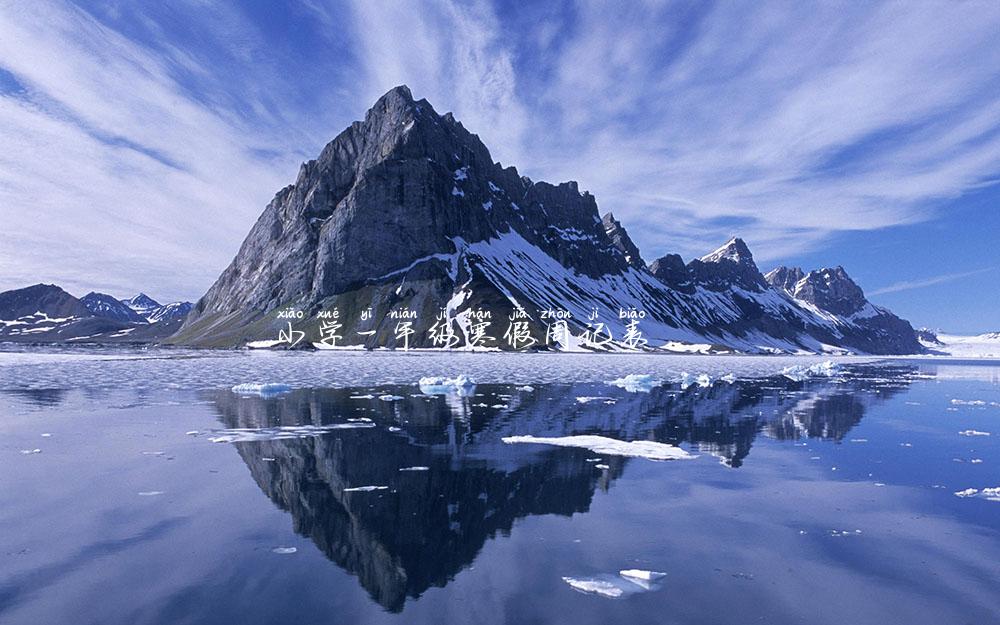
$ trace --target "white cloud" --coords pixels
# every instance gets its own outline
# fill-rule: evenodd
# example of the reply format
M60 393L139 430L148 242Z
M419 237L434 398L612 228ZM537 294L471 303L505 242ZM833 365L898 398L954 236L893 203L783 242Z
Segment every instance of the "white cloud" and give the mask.
M995 266L982 269L971 271L938 275L922 279L901 281L875 290L870 293L871 296L875 296L885 294L922 288L950 282L996 270Z
M144 40L72 6L39 4L29 12L7 4L0 8L0 66L27 88L21 95L0 94L0 268L0 289L47 279L81 293L93 287L123 295L141 288L165 298L199 296L230 260L250 225L275 192L294 178L296 168L389 88L402 82L481 136L495 157L537 179L579 181L624 222L649 260L669 251L697 257L735 233L744 237L762 262L815 249L834 231L875 229L932 218L940 201L995 181L1000 170L1000 103L995 96L1000 68L1000 6L995 3L769 4L580 3L571 11L516 21L486 3L375 3L359 0L344 5L302 4L320 34L295 58L266 28L230 5L182 4L207 51L171 39L171 31L152 14L138 14L149 36Z

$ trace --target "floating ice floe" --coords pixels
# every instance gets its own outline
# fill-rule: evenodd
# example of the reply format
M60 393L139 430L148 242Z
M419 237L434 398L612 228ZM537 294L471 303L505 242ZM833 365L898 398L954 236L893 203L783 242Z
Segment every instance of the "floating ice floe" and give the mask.
M995 487L985 487L981 489L969 488L954 493L955 496L962 498L978 496L990 501L1000 502L1000 486Z
M990 436L991 434L990 432L980 431L973 429L968 429L960 432L959 431L959 435L971 437L972 436Z
M162 491L157 491L153 490L155 491L144 491L136 493L140 496L158 496L164 494L164 492Z
M657 379L649 374L629 374L623 377L613 380L607 382L607 384L621 388L629 392L649 392L654 388L662 384L662 380Z
M685 390L691 386L696 385L703 388L711 387L712 381L711 377L707 374L700 374L696 375L683 372L678 381L681 388Z
M276 383L242 383L232 387L231 392L242 395L256 395L264 397L268 397L292 391L292 387L286 384Z
M30 455L37 454L41 453L41 449L36 448L34 449L24 449L20 450L20 453L24 455Z
M379 400L388 402L401 400L404 399L402 396L389 394L383 394L378 397Z
M954 405L977 406L983 406L987 405L987 402L980 400L969 400L953 399L949 402Z
M596 464L593 466L597 469L603 470L607 470L610 468L609 465L605 464Z
M404 467L399 469L400 472L412 472L429 471L429 467L425 466L412 466L408 467Z
M613 404L617 401L613 398L600 396L581 396L576 398L577 403L585 404L597 401L600 401L606 404Z
M42 433L40 437L49 438L53 435L50 433Z
M678 447L653 441L637 441L627 442L596 435L583 435L559 437L538 437L527 435L506 437L502 438L503 442L509 444L522 443L551 445L555 446L584 448L598 454L631 457L640 457L652 460L668 460L691 459L698 457Z
M625 594L625 590L620 583L603 579L591 578L576 578L564 576L562 580L575 590L589 594L595 594L606 597L613 598L617 598Z
M311 437L316 437L336 430L375 427L375 423L367 422L358 422L354 423L342 423L319 426L310 425L298 426L285 426L269 428L237 428L218 430L213 431L214 436L210 437L209 441L215 443L225 443L282 440Z
M200 432L197 430L193 430L185 432L186 435L191 436L197 436Z
M657 589L656 581L664 577L666 573L635 569L621 570L618 575L607 574L583 578L565 576L561 578L573 589L583 593L596 595L608 598L619 598L626 595L644 592Z
M272 549L272 553L283 555L293 554L297 552L297 547L277 547Z
M793 381L803 381L811 377L832 377L840 373L840 367L832 361L826 361L808 366L797 365L784 368L780 372L781 375Z
M369 492L381 490L387 490L389 486L375 485L369 485L367 486L352 487L343 489L343 492Z
M364 394L360 395L353 395L349 397L349 399L358 400L365 400L374 399L375 397L374 395L368 394Z
M654 583L666 576L666 573L656 571L637 569L627 569L619 571L619 575L629 581L640 586L646 590L654 590Z
M457 394L461 396L466 396L470 395L474 392L476 384L472 378L461 374L453 378L441 377L422 377L418 384L421 391L426 394L438 395L443 394Z
M835 537L842 537L853 536L862 534L862 532L859 528L852 531L850 530L829 530L829 535Z
M395 426L390 426L386 429L390 432L398 432L402 431L402 428Z
M535 390L533 386L527 385L523 385L525 386L520 386L516 387L516 390L524 392L531 392Z

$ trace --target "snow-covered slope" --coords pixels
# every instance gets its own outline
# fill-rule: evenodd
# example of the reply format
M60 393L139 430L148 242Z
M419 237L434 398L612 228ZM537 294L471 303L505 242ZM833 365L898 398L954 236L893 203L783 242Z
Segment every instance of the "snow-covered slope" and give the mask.
M930 353L955 357L968 358L1000 358L1000 332L995 332L972 336L955 335L939 333L935 335L937 340L933 340L929 335L922 334L921 342Z

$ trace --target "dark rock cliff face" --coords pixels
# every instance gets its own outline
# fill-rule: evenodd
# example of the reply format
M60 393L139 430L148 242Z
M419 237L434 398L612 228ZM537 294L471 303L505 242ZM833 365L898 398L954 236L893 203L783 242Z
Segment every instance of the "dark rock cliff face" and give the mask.
M650 264L649 269L653 276L672 289L688 293L694 293L694 278L679 254L668 254L656 260Z
M195 306L171 342L203 346L241 346L251 342L287 346L317 345L334 333L336 346L397 347L439 347L471 344L478 312L491 315L490 337L476 347L513 348L500 340L511 318L522 310L533 348L578 347L577 338L549 342L552 324L541 312L550 309L566 310L568 327L575 338L595 330L596 323L619 339L626 330L627 310L644 312L642 328L652 347L675 341L703 343L743 351L821 351L830 346L883 353L906 343L885 334L907 329L886 327L873 340L856 341L857 323L818 315L790 293L771 287L760 273L746 244L738 238L685 266L679 256L664 256L648 269L624 228L610 213L601 220L595 199L571 181L557 185L531 180L493 161L485 145L449 114L439 115L426 100L414 100L407 87L397 87L380 98L366 115L330 142L316 160L304 163L295 182L277 193L251 230L231 264ZM457 339L440 341L440 328ZM302 342L281 339L297 333ZM410 322L414 332L399 331Z
M603 226L607 235L616 249L620 251L624 254L626 262L633 267L640 269L645 268L645 263L642 259L638 248L628 235L621 223L614 218L613 214L609 212L603 216L602 221Z

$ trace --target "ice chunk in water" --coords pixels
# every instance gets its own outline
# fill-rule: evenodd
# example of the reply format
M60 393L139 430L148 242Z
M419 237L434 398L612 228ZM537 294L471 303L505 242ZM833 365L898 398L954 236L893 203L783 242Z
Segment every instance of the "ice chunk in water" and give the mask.
M271 550L273 553L283 555L289 554L293 554L297 552L297 547L277 547Z
M343 492L368 492L380 490L387 490L389 486L373 485L369 485L365 486L347 488L343 489Z
M242 395L258 395L264 397L268 397L292 391L291 385L277 383L242 383L232 387L231 392Z
M476 383L473 379L465 375L461 374L453 378L441 377L422 377L418 384L422 392L426 394L457 394L462 396L466 396L470 395L474 392Z
M531 392L535 390L533 386L528 385L524 385L526 386L520 386L516 387L516 390L524 392Z
M612 402L616 401L610 397L596 396L578 396L575 400L579 403L584 404L596 401Z
M962 498L969 497L976 495L980 490L973 488L968 488L961 491L954 492L955 496L962 497Z
M34 448L36 449L23 449L19 452L24 455L30 455L42 453L40 449Z
M704 388L711 386L711 377L707 374L693 375L683 371L678 381L682 389L686 389L695 384Z
M155 491L144 491L136 493L140 496L156 496L164 494L164 492L162 491L157 491L153 490Z
M563 581L570 585L575 590L589 594L594 594L610 598L617 598L626 593L620 584L602 579L592 578L576 578L563 576Z
M811 377L832 377L840 373L840 367L832 361L827 361L807 366L797 365L784 368L779 373L792 381L803 381Z
M629 392L650 392L652 388L656 387L662 384L662 380L655 379L651 374L629 374L623 377L606 382L610 385L622 388Z
M655 571L636 569L619 570L619 574L624 577L631 579L637 579L645 581L654 581L663 577L667 574L666 573Z
M627 442L596 435L582 435L559 437L538 437L527 435L506 437L502 438L503 442L508 444L521 443L543 444L557 446L586 448L597 454L633 457L641 457L653 460L667 460L692 459L698 457L678 447L653 441L637 441Z
M967 429L959 432L960 435L965 436L990 436L991 434L990 432L980 431L973 429Z
M402 396L389 394L383 394L378 397L379 400L388 402L401 400L404 399Z
M425 466L413 466L409 467L404 467L399 469L399 471L404 472L412 472L425 471L429 471L429 467Z

